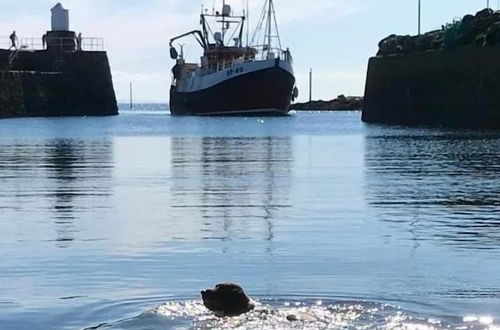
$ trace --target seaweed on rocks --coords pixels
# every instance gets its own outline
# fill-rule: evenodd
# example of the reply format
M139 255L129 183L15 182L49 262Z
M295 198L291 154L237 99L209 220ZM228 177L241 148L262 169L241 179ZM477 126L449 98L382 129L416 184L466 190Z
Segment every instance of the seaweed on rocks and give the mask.
M325 101L321 100L309 102L300 103L296 103L291 106L291 110L306 110L329 111L346 111L361 110L363 106L363 97L360 97L339 95L337 98L329 101Z
M490 9L484 9L473 15L465 15L463 18L444 25L440 29L427 32L423 34L414 36L406 35L404 36L392 34L380 41L377 56L391 56L419 52L449 49L462 46L479 47L483 47L493 45L500 42L500 11L494 11Z

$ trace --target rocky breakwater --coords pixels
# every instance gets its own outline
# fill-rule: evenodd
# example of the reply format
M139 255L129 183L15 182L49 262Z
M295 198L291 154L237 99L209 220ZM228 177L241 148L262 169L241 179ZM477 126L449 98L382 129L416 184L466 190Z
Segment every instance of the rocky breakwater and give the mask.
M22 50L0 50L0 118L19 117L89 116L106 116L119 114L107 55L105 51L69 51L57 49L31 51L20 49Z
M363 111L363 122L410 125L433 125L453 127L492 128L500 128L500 61L500 13L486 8L475 15L466 15L461 19L445 25L440 29L416 36L400 36L392 35L380 41L378 54L369 60Z
M363 97L355 97L351 96L347 97L343 95L339 95L337 98L329 101L325 101L321 100L309 102L301 103L296 103L291 106L291 110L295 110L300 111L304 110L329 111L348 111L361 110L363 106Z

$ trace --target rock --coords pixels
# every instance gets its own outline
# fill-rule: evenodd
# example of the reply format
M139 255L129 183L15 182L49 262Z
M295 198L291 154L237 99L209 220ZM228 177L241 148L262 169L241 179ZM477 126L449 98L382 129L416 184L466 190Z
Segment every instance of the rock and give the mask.
M304 312L298 312L295 314L290 314L286 316L286 319L291 322L314 322L318 320L319 319L313 315L315 314Z
M293 104L291 107L292 110L305 110L328 111L337 111L344 110L348 111L357 110L361 110L363 106L363 97L353 97L351 96L347 97L343 95L339 95L336 99L328 101L318 100L319 101L314 101L310 104L309 102L299 103Z
M500 40L500 22L498 22L494 24L486 31L485 40L485 45L490 46L488 45L493 45L499 42Z
M488 8L486 8L476 13L475 17L479 19L486 18L492 15L495 12L492 9Z
M397 44L397 40L398 36L394 34L392 34L387 37L383 39L379 42L379 50L378 55L386 55L395 53L398 51Z
M255 306L250 299L245 293L241 286L231 283L217 284L215 289L208 289L201 292L204 305L211 311L215 313L215 315L222 317L227 316L237 316L249 312L255 308Z
M482 47L498 43L499 39L498 25L500 22L500 11L494 11L490 9L484 9L473 15L466 15L460 20L456 20L451 23L444 24L441 29L429 32L416 36L399 36L393 34L381 40L378 44L379 48L377 56L400 56L408 53L429 51L453 49L458 46Z

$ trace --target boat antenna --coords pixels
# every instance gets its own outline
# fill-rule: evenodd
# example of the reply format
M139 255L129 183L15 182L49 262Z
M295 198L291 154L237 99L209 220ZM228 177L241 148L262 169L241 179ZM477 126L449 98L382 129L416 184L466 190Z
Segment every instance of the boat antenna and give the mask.
M267 27L267 33L268 33L267 37L268 41L267 45L268 47L268 51L270 51L271 47L271 39L272 27L271 23L272 19L271 15L272 5L272 0L268 0L268 11L267 16L268 14Z
M224 44L226 28L225 30L225 12L224 14L225 6L225 0L223 0L222 15L222 43Z
M250 20L249 4L248 0L246 0L246 37L247 49L249 46L249 38Z

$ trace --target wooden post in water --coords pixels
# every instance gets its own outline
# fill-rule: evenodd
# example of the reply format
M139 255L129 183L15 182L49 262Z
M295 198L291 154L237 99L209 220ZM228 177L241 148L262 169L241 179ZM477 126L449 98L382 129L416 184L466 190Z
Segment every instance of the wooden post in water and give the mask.
M312 89L313 85L312 80L313 72L311 67L309 75L309 109L312 110Z

